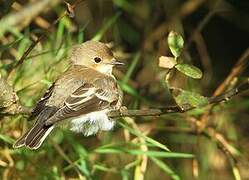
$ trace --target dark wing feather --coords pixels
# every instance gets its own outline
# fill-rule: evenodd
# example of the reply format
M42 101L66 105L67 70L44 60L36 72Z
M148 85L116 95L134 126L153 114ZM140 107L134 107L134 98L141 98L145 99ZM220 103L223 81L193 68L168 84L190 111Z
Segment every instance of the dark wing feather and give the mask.
M68 118L86 114L91 112L98 111L108 108L112 103L117 101L118 97L117 93L113 91L110 91L94 87L94 85L90 83L86 83L71 94L65 101L65 102L64 106L60 109L47 121L46 120L46 125L50 125L54 123Z
M45 108L45 104L46 104L50 96L51 96L54 89L54 82L48 89L43 96L35 106L32 111L30 117L30 118L34 118L38 116L44 109Z
M54 85L53 83L45 93L44 95L36 105L32 111L30 117L30 119L37 117L37 119L35 123L32 128L23 135L15 142L13 146L14 148L18 148L24 146L26 146L31 149L35 149L39 148L42 143L48 134L53 128L53 126L45 126L45 121L55 113L58 109L59 108L49 106L45 106L54 89Z

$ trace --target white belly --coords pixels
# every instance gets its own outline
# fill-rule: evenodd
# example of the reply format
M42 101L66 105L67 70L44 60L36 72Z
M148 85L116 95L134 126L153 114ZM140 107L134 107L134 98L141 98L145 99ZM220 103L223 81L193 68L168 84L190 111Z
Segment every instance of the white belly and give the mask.
M69 127L71 131L78 133L82 133L86 136L89 136L95 134L100 130L106 131L111 130L114 126L114 121L110 120L106 114L106 111L96 111L98 112L93 112L88 114L76 117L69 120Z

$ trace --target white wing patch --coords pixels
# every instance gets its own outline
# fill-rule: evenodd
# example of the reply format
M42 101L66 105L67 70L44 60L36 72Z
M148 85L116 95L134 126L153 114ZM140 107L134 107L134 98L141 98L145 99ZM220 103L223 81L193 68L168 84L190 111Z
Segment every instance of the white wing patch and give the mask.
M70 130L77 133L82 133L86 136L94 135L95 134L100 130L107 131L111 130L114 126L114 124L115 124L113 120L110 120L106 114L106 110L101 110L103 111L98 111L94 112L84 115L76 117L70 120Z
M78 98L83 97L87 97L92 95L92 93L93 95L96 89L94 88L85 88L81 90L86 90L86 92L82 94L78 95L72 94L71 97Z
M65 103L69 108L72 108L72 106L82 104L90 100L93 96L96 90L95 88L87 88L82 90L88 90L84 93L79 95L71 94L71 96L69 97L74 98L82 98L78 101L73 103L68 103L66 100Z
M95 94L98 98L109 102L113 99L111 99L112 96L110 95L113 95L109 93L111 92L106 91L102 91L100 92Z

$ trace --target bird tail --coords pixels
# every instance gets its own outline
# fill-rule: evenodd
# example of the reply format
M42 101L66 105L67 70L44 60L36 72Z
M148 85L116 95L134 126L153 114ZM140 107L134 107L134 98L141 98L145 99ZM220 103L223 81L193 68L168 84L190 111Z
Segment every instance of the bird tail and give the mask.
M19 148L25 146L31 149L37 149L41 146L43 142L53 129L54 127L54 125L48 126L44 125L44 123L41 123L37 122L32 128L21 137L14 143L13 148Z

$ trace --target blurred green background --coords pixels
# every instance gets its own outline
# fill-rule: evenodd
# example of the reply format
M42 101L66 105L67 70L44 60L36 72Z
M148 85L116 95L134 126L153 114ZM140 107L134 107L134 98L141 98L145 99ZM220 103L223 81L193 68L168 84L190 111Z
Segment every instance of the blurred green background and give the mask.
M163 55L172 57L167 44L167 35L172 29L184 37L185 45L181 61L192 64L200 68L204 74L202 80L193 80L181 75L175 75L172 82L175 86L197 92L205 96L211 96L220 84L227 78L237 62L242 59L244 63L244 71L234 78L225 91L234 87L248 76L249 72L247 67L249 42L249 2L245 0L187 0L84 0L76 4L73 18L66 16L62 17L63 12L67 11L67 5L62 1L52 6L48 6L36 15L14 17L14 13L22 12L23 8L29 8L30 12L35 11L34 7L28 5L39 1L11 0L0 2L0 73L14 88L22 104L32 108L56 77L68 67L67 56L71 46L92 39L99 40L109 44L112 48L116 57L127 65L121 68L115 69L114 73L125 94L124 104L129 109L138 109L162 107L174 104L174 101L164 81L166 70L158 67L158 58ZM183 114L179 113L157 117L119 118L115 130L108 132L100 132L96 136L86 137L80 134L75 134L66 130L58 129L52 133L42 147L36 151L25 149L12 149L12 143L31 126L32 122L27 121L27 117L22 115L6 116L0 116L0 179L124 179L148 180L167 179L249 179L249 151L249 122L249 102L248 93L244 93L230 101L212 107L200 108ZM14 67L25 51L40 35L45 35L19 67ZM206 121L206 126L200 133L197 126L203 117ZM66 1L72 5L75 1ZM59 16L59 21L55 23Z

